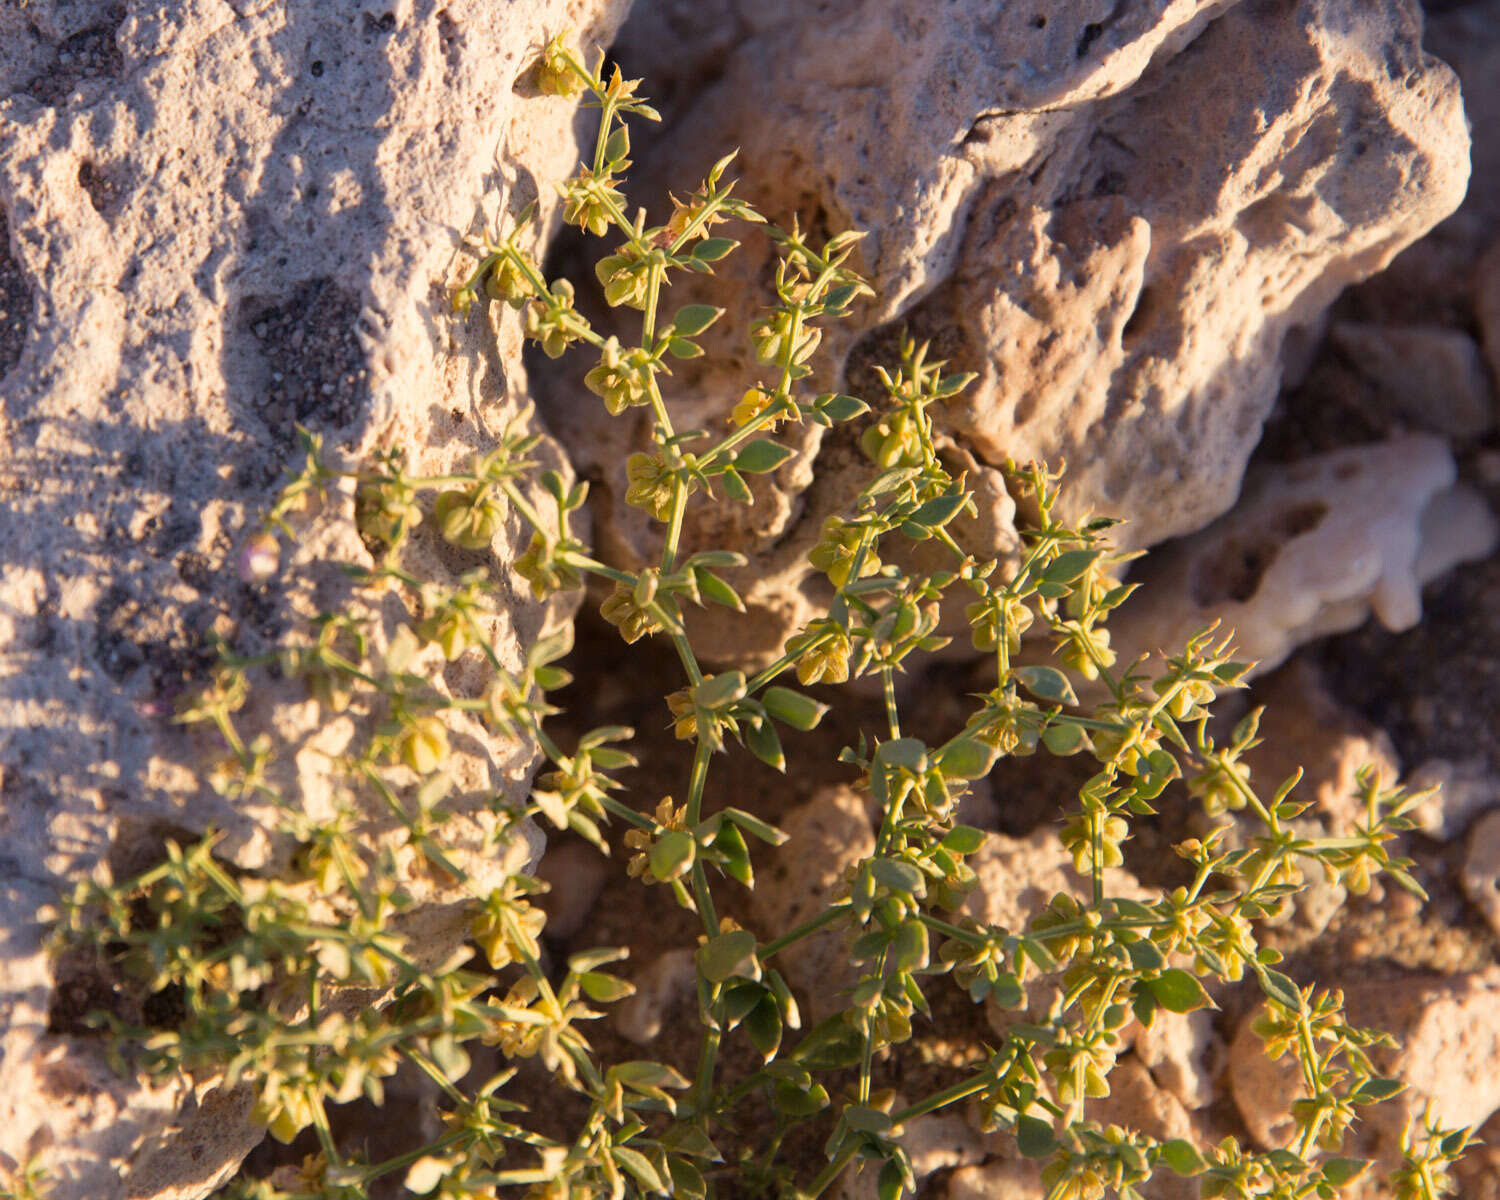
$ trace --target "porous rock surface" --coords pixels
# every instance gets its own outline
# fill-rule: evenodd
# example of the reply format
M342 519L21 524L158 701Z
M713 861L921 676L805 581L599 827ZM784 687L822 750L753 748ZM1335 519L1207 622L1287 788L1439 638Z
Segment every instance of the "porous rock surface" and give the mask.
M101 1040L49 1033L49 1007L58 1003L36 916L64 882L137 856L170 829L226 828L225 853L252 869L277 855L250 811L236 811L199 784L207 743L170 725L174 695L204 670L204 635L221 633L244 651L265 647L327 590L289 608L235 578L234 548L295 454L297 422L323 432L328 451L347 462L377 444L403 447L417 472L441 471L490 446L525 394L518 327L508 312L494 334L485 315L452 321L446 291L471 264L463 239L541 199L538 239L554 226L555 196L539 182L566 175L577 155L574 104L534 94L526 74L543 39L565 28L607 42L629 0L425 0L330 4L309 0L193 0L183 3L43 0L0 7L0 760L0 930L0 1175L41 1154L53 1200L203 1196L258 1139L244 1092L199 1096L183 1080L148 1087L107 1068ZM485 739L475 726L454 761L462 787L518 797L528 781L534 748ZM288 575L326 559L368 561L345 492L283 568ZM512 666L549 614L517 598L490 630ZM426 553L439 580L483 564L502 574L520 530L513 524L486 554ZM316 714L297 694L272 691L261 713L285 738L306 738ZM495 870L535 858L528 841ZM461 935L457 909L433 938Z
M668 125L637 182L642 203L685 189L728 147L741 147L742 193L774 218L818 232L866 229L858 260L880 294L824 343L822 365L854 384L869 383L863 364L889 358L898 324L935 341L937 353L981 376L970 392L936 415L940 432L983 495L979 539L1001 554L1013 547L1013 509L996 469L1007 458L1069 460L1068 505L1126 517L1125 544L1142 547L1198 528L1229 507L1278 389L1288 333L1315 322L1340 289L1375 272L1460 203L1468 173L1468 140L1455 76L1421 49L1421 15L1413 0L1085 0L1027 7L968 0L935 8L921 0L869 0L836 7L785 0L667 0L643 6L621 34L620 57L667 96ZM816 454L816 470L789 463L738 522L688 532L753 554L743 582L753 612L714 629L725 654L767 655L805 615L818 584L802 560L825 514L845 507L870 470L845 436L806 429L793 439ZM756 374L740 318L716 326L705 368L680 370L671 396L684 428L717 424ZM596 430L593 400L575 386L559 388L551 406L580 465L616 462L638 430ZM753 238L711 294L739 315L764 280L765 242ZM651 535L618 503L606 518L613 554L648 554Z
M1432 435L1409 435L1386 442L1355 446L1289 464L1268 464L1249 475L1234 510L1205 529L1152 554L1135 578L1143 585L1110 625L1116 642L1127 654L1171 652L1216 619L1233 636L1237 656L1262 671L1280 664L1295 647L1315 638L1356 628L1372 614L1389 630L1407 630L1421 618L1421 587L1459 563L1485 557L1495 546L1500 527L1479 493L1456 482L1456 466L1447 444Z

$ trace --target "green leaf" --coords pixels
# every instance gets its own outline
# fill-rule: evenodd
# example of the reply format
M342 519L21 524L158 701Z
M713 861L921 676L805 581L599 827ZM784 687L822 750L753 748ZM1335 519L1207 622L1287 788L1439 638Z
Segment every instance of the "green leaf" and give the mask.
M981 829L963 825L957 825L945 835L940 843L943 848L959 855L966 855L974 853L983 845L986 835Z
M1154 997L1163 1008L1175 1013L1185 1013L1213 1005L1196 976L1181 968L1171 968L1146 982Z
M678 310L672 321L673 328L677 334L689 337L697 335L711 326L724 313L724 309L705 304L689 304Z
M702 356L704 352L701 346L683 337L673 336L668 339L666 348L668 353L673 357L682 360L687 360Z
M773 1096L776 1106L786 1115L794 1117L807 1117L815 1114L828 1105L829 1099L825 1088L820 1084L815 1083L804 1089L786 1080L777 1080L773 1086Z
M782 845L788 840L788 836L778 828L741 809L731 807L720 810L724 820L732 822L751 835L772 846Z
M665 881L678 878L691 866L696 854L696 843L691 835L683 831L673 830L665 833L652 844L648 857L650 869L657 878Z
M772 686L761 695L761 701L768 712L777 720L797 730L806 732L815 728L830 707L801 693L779 686Z
M1152 942L1144 938L1138 941L1126 943L1126 950L1135 968L1144 972L1157 970L1165 965L1165 959L1159 948Z
M925 894L925 878L919 868L908 862L887 858L875 858L869 861L869 871L874 879L894 892L920 896Z
M669 1194L669 1189L652 1164L644 1155L631 1147L616 1145L610 1151L621 1167L635 1178L648 1191L664 1195Z
M786 761L779 737L771 720L761 720L759 724L750 724L745 726L745 744L757 758L779 772L785 773Z
M1362 1082L1351 1098L1355 1104L1377 1103L1393 1097L1405 1089L1406 1084L1398 1079L1373 1077Z
M738 453L734 461L734 467L741 472L756 474L767 473L776 469L794 455L793 451L784 445L765 439L753 441Z
M753 495L742 477L732 467L726 469L720 476L726 493L730 498L738 502L749 505L753 504Z
M943 526L955 516L964 506L969 498L964 494L941 496L921 504L907 519L917 524L933 528Z
M864 401L852 396L839 394L819 398L815 405L816 410L836 422L843 422L859 416L869 411L869 407Z
M1160 1159L1175 1173L1182 1176L1195 1176L1206 1170L1208 1164L1196 1147L1189 1141L1178 1138L1161 1143L1158 1149Z
M725 874L747 887L753 887L753 873L747 846L738 827L726 821L721 827L713 842L715 849L724 854L726 861L720 865Z
M1043 734L1043 741L1049 751L1058 756L1070 756L1088 747L1087 733L1082 726L1072 721L1057 721L1048 725Z
M940 750L938 761L942 773L950 779L971 780L979 779L988 774L998 755L996 748L978 739L957 737Z
M1359 1177L1372 1165L1371 1160L1341 1157L1331 1159L1320 1165L1325 1180L1335 1186L1341 1186Z
M646 1060L630 1060L615 1066L611 1071L620 1081L632 1087L683 1089L689 1087L689 1081L672 1067L662 1063Z
M696 687L693 694L695 703L703 709L714 711L733 703L743 698L746 693L746 681L743 671L731 670L709 678Z
M765 995L747 1015L744 1023L746 1031L752 1043L762 1056L764 1062L770 1062L775 1056L782 1039L782 1021L780 1012L773 997Z
M630 150L628 129L622 122L610 136L606 144L604 156L606 162L614 163L626 157Z
M1083 575L1103 551L1091 549L1082 549L1062 553L1049 564L1042 573L1041 578L1049 582L1067 584L1075 581Z
M1256 965L1257 974L1263 990L1267 996L1294 1012L1300 1011L1301 1005L1300 992L1293 980L1281 973L1267 967Z
M710 982L719 983L740 975L750 978L759 978L759 967L755 955L757 945L755 935L747 930L739 929L718 935L700 946L696 953L696 960L701 972Z
M860 1105L850 1105L844 1109L843 1120L849 1128L859 1132L878 1134L886 1134L892 1127L893 1123L890 1115L878 1109Z
M865 1044L863 1034L853 1025L850 1012L844 1011L835 1014L816 1025L791 1053L796 1062L813 1071L832 1071L855 1065L861 1061Z
M739 244L736 240L720 237L710 237L697 243L690 252L690 256L702 262L711 262L720 260L733 251Z
M927 763L925 743L918 739L905 737L890 740L881 744L876 751L876 760L884 766L901 768L916 772L925 771Z
M1058 669L1048 666L1041 665L1015 668L1011 674L1021 685L1038 698L1051 703L1076 705L1078 700L1066 675Z
M589 998L600 1003L610 1003L626 998L635 992L635 986L614 976L597 972L588 972L579 977L580 985Z
M700 593L705 599L741 612L745 612L745 604L735 589L721 578L705 568L695 566L692 571Z
M1056 1147L1056 1139L1051 1125L1047 1122L1029 1115L1021 1115L1016 1124L1016 1134L1018 1146L1023 1155L1030 1158L1041 1158L1050 1155Z

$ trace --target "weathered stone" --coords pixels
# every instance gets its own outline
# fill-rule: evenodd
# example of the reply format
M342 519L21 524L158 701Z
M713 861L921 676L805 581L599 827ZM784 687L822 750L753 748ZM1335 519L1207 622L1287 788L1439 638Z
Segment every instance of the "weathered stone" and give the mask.
M875 851L874 831L863 797L849 788L835 788L824 791L786 816L779 824L789 840L771 856L769 870L758 872L759 883L752 896L753 913L762 931L785 932L814 917L837 898L847 869ZM808 1024L826 1018L843 1007L846 993L857 981L842 933L835 930L820 930L778 954L776 964L800 995Z
M1333 345L1345 354L1358 372L1368 378L1385 409L1419 428L1452 437L1471 438L1485 433L1495 423L1496 411L1481 352L1473 338L1460 330L1437 327L1387 326L1345 321L1334 325L1330 334Z
M686 187L728 146L741 146L742 193L780 221L796 213L810 230L867 229L860 260L879 292L848 330L827 336L822 363L862 386L867 364L888 355L897 323L936 341L936 354L981 374L975 389L938 414L939 431L974 463L969 479L994 491L980 518L990 550L1011 552L1011 514L995 469L1007 457L1069 461L1068 505L1127 517L1126 544L1142 547L1199 527L1230 506L1280 381L1282 343L1291 329L1314 322L1341 288L1376 271L1459 203L1467 175L1467 138L1453 74L1420 50L1421 18L1414 2L1215 0L1066 5L1040 14L973 1L934 8L911 0L866 0L836 12L783 1L709 7L689 55L683 5L645 6L622 51L635 71L672 80L674 119L659 150L644 154L643 200ZM736 522L688 527L692 540L722 546L726 537L755 560L743 576L752 614L713 627L724 654L771 655L823 586L802 561L825 515L847 503L869 469L848 438L805 429L792 440L817 457L816 469L789 463ZM714 426L756 375L740 323L721 322L704 363L679 371L669 397L684 426ZM580 463L616 464L639 432L596 433L593 400L574 386L559 389L552 406ZM738 311L764 278L765 242L753 236L711 294ZM607 517L620 557L649 556L653 534L617 503Z
M195 1097L186 1079L147 1088L108 1069L102 1039L49 1033L49 1006L56 998L35 915L64 882L148 855L167 829L224 828L223 852L239 867L272 866L287 848L264 835L265 811L220 800L200 780L213 740L171 725L173 696L202 674L206 633L225 634L240 651L261 650L340 591L335 561L368 562L346 489L315 522L272 590L239 582L234 551L296 451L295 423L322 431L334 460L349 463L375 445L403 447L414 471L440 471L487 447L526 395L516 317L451 319L445 291L473 264L463 240L541 200L536 249L552 227L557 197L537 182L566 175L577 155L574 104L533 94L525 74L542 40L565 27L607 42L627 0L354 4L204 0L168 5L40 1L0 12L0 484L0 762L4 769L0 909L0 1165L44 1151L54 1199L205 1195L261 1135L246 1119L247 1095ZM471 721L448 764L463 794L523 795L535 748L491 737ZM301 746L318 717L291 682L272 685L244 721ZM514 520L488 554L455 555L419 540L414 553L437 581L484 564L502 576L514 554ZM543 607L518 598L488 630L510 666L549 616ZM419 924L424 947L452 946L468 921L455 893L434 886ZM312 744L286 768L312 810L327 799ZM535 859L536 844L523 838L485 868L501 874ZM483 670L461 661L437 677L456 690L482 683ZM348 726L318 734L323 749L352 734ZM386 636L405 618L382 608ZM279 583L311 578L283 598Z
M1251 473L1235 510L1200 532L1153 553L1134 578L1143 588L1117 614L1111 628L1123 654L1174 652L1194 633L1216 620L1234 637L1237 656L1263 672L1279 664L1297 646L1316 637L1357 628L1372 613L1389 630L1409 630L1421 616L1421 587L1460 562L1484 557L1494 547L1499 527L1480 494L1456 482L1452 453L1439 438L1414 434L1380 444L1362 445Z
M1460 875L1460 881L1465 893L1496 933L1500 937L1500 812L1491 812L1476 822L1469 836L1469 847Z

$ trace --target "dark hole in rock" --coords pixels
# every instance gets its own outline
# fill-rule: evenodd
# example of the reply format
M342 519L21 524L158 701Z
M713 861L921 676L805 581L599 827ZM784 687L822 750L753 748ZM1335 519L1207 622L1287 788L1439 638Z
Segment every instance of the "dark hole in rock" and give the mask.
M56 60L50 69L33 79L26 89L27 93L44 105L57 106L63 102L80 82L89 79L114 77L123 67L123 58L116 40L116 33L126 14L125 5L117 4L106 10L106 22L81 31L64 40L58 47Z
M0 208L0 378L10 372L19 361L32 320L33 308L29 285L26 276L10 254L8 222L5 211Z
M1156 305L1156 295L1154 289L1148 285L1143 286L1137 297L1135 306L1122 328L1122 338L1127 345L1149 329Z
M117 184L95 166L92 162L85 161L80 164L77 177L79 185L88 197L94 209L102 216L107 216L117 210L120 200L120 190Z
M314 424L325 429L347 426L360 415L369 391L369 371L358 334L361 305L358 296L329 276L303 282L289 298L250 297L244 304L239 322L241 336L248 335L265 365L266 384L256 399L268 428L293 439L296 424Z
M1081 60L1085 57L1103 32L1103 26L1097 23L1089 23L1084 26L1076 47L1076 57Z
M1310 531L1318 526L1328 511L1328 506L1320 501L1314 501L1285 510L1274 522L1274 528L1286 539L1294 538Z

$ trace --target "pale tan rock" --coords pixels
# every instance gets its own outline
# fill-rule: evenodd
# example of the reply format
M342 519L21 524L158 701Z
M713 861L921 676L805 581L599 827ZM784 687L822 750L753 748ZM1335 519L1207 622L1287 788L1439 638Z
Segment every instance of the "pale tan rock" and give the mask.
M613 1009L613 1022L618 1032L632 1042L643 1045L649 1043L659 1035L672 1008L690 998L696 986L697 974L693 951L686 948L676 948L663 953L633 980L636 991Z
M757 886L752 896L752 911L764 938L777 936L816 916L841 895L847 868L874 853L875 836L864 798L849 788L829 788L794 810L779 823L789 840L772 853L768 869L757 871ZM825 928L779 953L771 962L805 998L804 1019L809 1026L843 1007L844 994L857 981L842 932Z
M1042 1200L1048 1191L1041 1181L1041 1168L1035 1161L1017 1158L987 1160L984 1164L960 1168L949 1177L945 1194L946 1200Z
M1413 815L1422 830L1440 841L1447 842L1462 834L1476 817L1490 809L1500 807L1500 780L1482 757L1456 761L1441 759L1427 760L1411 772L1406 784L1413 790L1437 789L1414 809Z
M1430 1103L1434 1119L1445 1128L1480 1126L1500 1109L1500 968L1494 967L1460 976L1427 975L1388 981L1362 980L1346 984L1347 1010L1358 1025L1391 1031L1401 1048L1378 1059L1386 1072L1408 1084L1406 1090L1390 1102L1369 1108L1367 1121L1382 1133L1384 1148L1394 1147L1408 1118L1420 1118Z
M1377 771L1384 787L1392 787L1401 776L1401 763L1389 735L1335 699L1317 667L1299 657L1256 683L1251 696L1255 705L1264 707L1258 729L1260 744L1250 749L1242 760L1250 769L1252 782L1262 795L1271 795L1300 767L1304 773L1293 795L1342 828L1363 816L1356 799L1360 771L1367 766Z
M568 940L581 931L611 871L612 862L592 846L575 842L548 848L537 865L536 876L549 884L550 891L538 901L547 914L546 934L550 937Z
M1490 812L1476 821L1470 833L1468 851L1459 876L1464 892L1496 933L1500 937L1500 812Z
M1264 672L1279 664L1295 647L1311 639L1356 628L1372 614L1392 631L1411 628L1421 616L1421 587L1460 562L1484 557L1494 546L1500 527L1479 494L1455 482L1455 465L1445 442L1428 435L1409 435L1383 443L1357 446L1257 472L1249 478L1233 511L1205 529L1155 553L1133 577L1143 589L1119 611L1110 627L1123 654L1178 652L1189 636L1218 620L1224 634L1233 634L1237 657Z
M1294 9L1230 0L1133 1L1105 10L1089 2L1054 5L1044 13L968 0L935 9L923 0L863 0L834 12L778 0L767 4L645 7L623 41L628 62L649 78L662 63L679 116L664 149L646 157L642 196L687 187L729 145L741 146L742 191L777 220L798 213L805 229L867 229L859 259L878 290L847 331L830 332L821 359L831 374L890 356L898 323L936 341L935 353L981 375L973 391L937 414L939 432L971 455L983 480L1007 457L1069 461L1069 511L1091 508L1129 519L1121 537L1137 547L1197 529L1230 506L1280 382L1282 344L1292 329L1313 324L1341 288L1376 271L1459 203L1467 176L1467 135L1454 75L1420 49L1421 13L1411 0L1321 0ZM751 615L714 625L724 654L773 655L823 587L802 560L824 517L846 503L869 471L847 437L806 432L796 442L819 459L815 473L792 463L758 490L755 510L688 530L704 546L728 533L755 560L743 574ZM716 428L755 373L741 323L720 322L707 358L678 372L670 397L682 425ZM593 430L597 402L572 384L553 395L553 407L580 463L618 464L636 434ZM727 302L763 285L765 245L752 236L745 253L725 262L716 297ZM616 502L607 515L612 549L624 559L652 553L652 533ZM1011 521L1004 504L981 505L981 522L996 533L984 552L1012 553Z
M1296 1130L1290 1109L1291 1103L1305 1094L1305 1087L1295 1057L1288 1053L1274 1060L1266 1053L1264 1043L1251 1027L1258 1009L1241 1019L1228 1050L1227 1073L1230 1092L1253 1140L1262 1150L1285 1147Z
M1128 1055L1121 1058L1109 1075L1110 1095L1090 1102L1087 1111L1088 1118L1105 1126L1115 1125L1162 1140L1180 1138L1193 1139L1195 1131L1191 1117L1176 1096L1158 1083L1142 1063ZM1193 1179L1177 1176L1164 1166L1150 1181L1150 1194L1157 1200L1196 1200L1199 1186Z
M41 1L0 7L0 311L0 718L0 761L6 766L0 880L0 1163L43 1152L53 1200L204 1196L261 1135L246 1121L244 1095L193 1098L182 1081L149 1089L106 1068L101 1040L47 1034L51 970L40 948L37 908L109 857L128 862L159 846L163 828L225 828L224 853L239 867L275 866L288 847L265 835L266 811L224 803L200 782L214 739L170 724L174 693L203 672L205 635L222 632L242 651L262 650L341 591L336 561L369 562L344 491L285 559L282 578L307 581L288 596L239 583L234 559L244 533L295 456L294 422L322 430L333 458L349 463L376 445L404 447L416 472L441 470L488 446L527 395L515 314L451 320L445 293L473 263L463 238L507 221L576 159L573 103L528 95L524 74L544 38L565 27L608 42L626 0L457 0L438 11L404 0L372 8L297 0L201 0L169 5ZM316 714L293 685L273 683L241 720L307 752L287 757L281 778L316 809L327 801L326 770L310 746ZM534 747L490 736L466 717L454 725L455 800L482 793L518 799L533 771ZM412 879L421 905L410 932L429 951L462 938L468 915L452 886ZM519 593L488 631L512 667L550 614ZM487 557L416 547L420 568L443 580L482 562L504 578L520 527L513 521ZM481 885L536 859L531 834L475 867ZM458 691L482 682L483 669L462 661L437 678ZM460 856L481 845L486 817L475 815L460 833ZM556 195L544 189L536 249L555 226ZM377 651L404 619L383 607ZM319 746L354 732L329 728Z
M1205 1008L1181 1015L1158 1009L1150 1026L1139 1028L1134 1037L1133 1050L1141 1064L1149 1070L1154 1081L1186 1109L1201 1109L1215 1100L1213 1059L1217 1049L1212 1012Z
M1381 403L1391 415L1419 428L1456 438L1475 438L1492 427L1496 418L1495 405L1480 348L1473 338L1459 330L1440 327L1385 326L1346 321L1335 323L1330 332L1331 341L1372 384Z
M1352 1024L1387 1031L1397 1039L1399 1050L1376 1050L1377 1067L1408 1086L1396 1098L1363 1110L1365 1151L1380 1154L1389 1163L1408 1119L1422 1116L1430 1104L1433 1118L1445 1128L1479 1126L1500 1108L1500 968L1459 976L1426 975L1374 980L1355 979L1345 985L1346 1011ZM1233 1098L1253 1137L1264 1149L1285 1145L1293 1129L1289 1104L1305 1093L1299 1071L1290 1053L1275 1061L1266 1057L1260 1040L1250 1029L1253 1013L1242 1020L1229 1051L1228 1074Z

